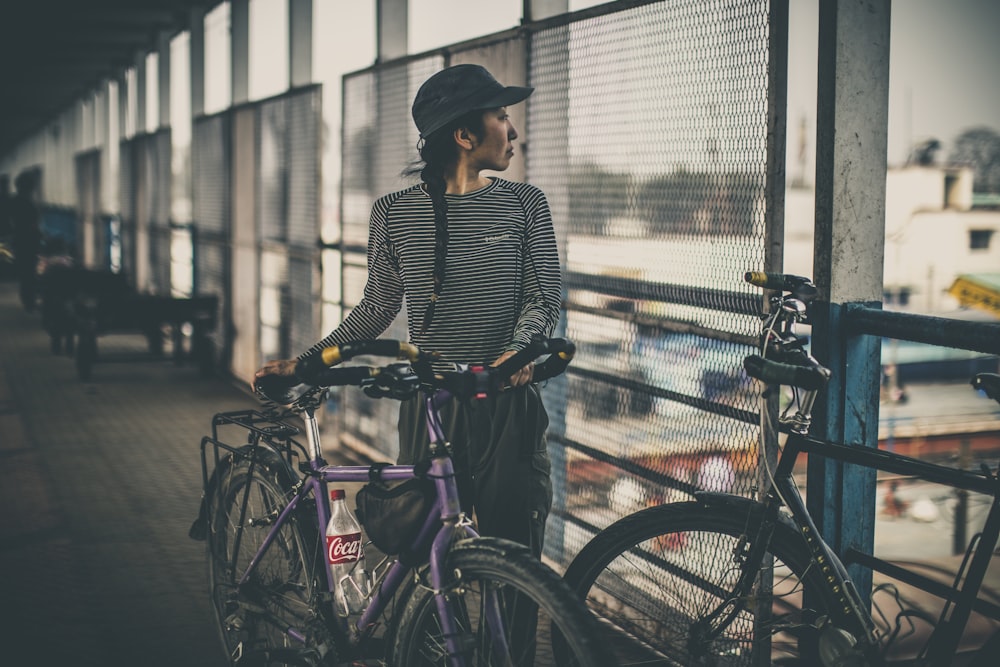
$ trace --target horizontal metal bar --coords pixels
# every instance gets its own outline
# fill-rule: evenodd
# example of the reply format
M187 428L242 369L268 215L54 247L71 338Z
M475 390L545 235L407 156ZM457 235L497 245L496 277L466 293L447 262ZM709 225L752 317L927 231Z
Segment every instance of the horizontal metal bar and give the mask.
M612 455L576 441L561 436L557 434L551 434L547 437L551 442L560 444L566 448L582 453L590 458L646 480L658 486L677 490L692 496L700 489L695 485L666 474L655 471L630 459Z
M944 600L955 602L961 591L957 590L951 586L934 580L908 569L851 548L844 553L844 564L855 563L886 575ZM981 598L972 601L974 611L991 618L1000 620L1000 606Z
M1000 355L1000 324L985 322L975 322L923 315L886 311L859 304L847 304L845 319L848 332L854 334L866 334L939 346Z
M616 374L585 368L578 365L569 367L565 373L573 376L604 383L609 385L687 405L708 412L746 423L755 424L759 422L759 414L705 399L669 390Z
M935 464L886 450L858 445L850 445L831 442L808 436L790 434L786 444L786 450L792 446L803 452L878 470L904 475L912 475L924 480L934 483L996 497L1000 496L1000 481L984 472L971 471Z
M747 315L758 315L761 311L762 298L758 295L692 286L650 282L614 276L602 276L577 272L566 272L565 279L567 288L591 291L620 298L663 302Z
M690 334L711 340L724 341L754 347L758 342L758 336L719 330L702 326L691 322L669 319L642 313L628 313L608 308L600 308L588 306L570 301L563 305L568 312L580 312L630 323L640 326L657 330L662 333L685 334Z

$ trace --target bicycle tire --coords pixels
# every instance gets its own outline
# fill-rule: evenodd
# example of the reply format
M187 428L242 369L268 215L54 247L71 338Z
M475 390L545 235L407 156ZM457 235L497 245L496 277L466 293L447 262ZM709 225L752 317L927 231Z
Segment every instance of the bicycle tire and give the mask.
M298 509L280 530L249 581L237 588L237 582L261 544L279 511L293 494L295 475L278 455L261 447L246 447L223 460L217 473L218 485L208 500L208 525L207 546L209 582L213 606L224 651L231 665L335 664L335 641L324 622L324 611L319 599L323 590L325 560L319 557L319 536L314 522L308 514L312 507ZM306 638L304 643L292 639L283 630L289 627L299 628ZM247 503L245 518L240 520L244 497Z
M573 590L602 621L603 642L613 649L617 665L719 665L734 666L756 664L819 665L817 620L826 616L836 628L851 628L855 623L842 613L812 560L803 538L787 523L777 522L769 550L774 559L772 604L755 609L748 605L719 637L710 642L695 636L702 615L717 608L740 574L736 559L748 549L747 528L760 520L762 505L744 499L736 505L712 506L697 502L679 502L648 508L620 519L596 535L573 560L563 577ZM801 607L802 584L818 592L805 611ZM766 600L767 592L759 578L752 592L753 599ZM769 660L753 653L766 649L765 640L772 646ZM762 609L765 617L757 618L757 609Z
M445 571L456 575L448 594L458 617L462 651L466 664L472 667L487 667L494 664L543 666L553 664L552 635L559 633L565 638L568 659L559 665L586 667L607 667L614 664L609 654L596 641L597 620L581 605L557 574L532 555L528 547L506 540L488 537L478 537L459 541L447 555ZM420 586L408 600L400 618L391 653L394 667L425 667L449 664L435 605L435 597L428 586ZM483 590L499 590L502 598L500 611L505 621L506 639L516 653L511 661L501 660L492 655L482 612ZM519 638L510 638L511 631L522 634Z

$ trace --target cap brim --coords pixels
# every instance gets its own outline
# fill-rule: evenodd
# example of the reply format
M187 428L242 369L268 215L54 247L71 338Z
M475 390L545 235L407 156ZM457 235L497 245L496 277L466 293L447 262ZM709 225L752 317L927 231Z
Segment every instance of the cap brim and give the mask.
M534 87L508 86L496 95L476 106L477 109L489 109L513 105L523 101L533 93Z
M485 110L509 106L521 102L533 93L534 87L508 86L499 91L495 94L482 100L469 100L464 104L457 105L451 112L439 118L421 133L421 136L426 138L469 111Z

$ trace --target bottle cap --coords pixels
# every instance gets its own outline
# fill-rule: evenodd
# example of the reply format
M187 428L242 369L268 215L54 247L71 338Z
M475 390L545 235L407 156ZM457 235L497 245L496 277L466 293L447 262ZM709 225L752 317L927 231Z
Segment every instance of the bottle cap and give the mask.
M344 499L346 496L344 489L334 489L330 491L330 500L337 500Z

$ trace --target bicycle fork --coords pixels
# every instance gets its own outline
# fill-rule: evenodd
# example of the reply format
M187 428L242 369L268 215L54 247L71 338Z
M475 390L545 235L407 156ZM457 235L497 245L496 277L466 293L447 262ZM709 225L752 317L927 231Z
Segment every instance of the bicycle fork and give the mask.
M828 623L825 627L818 626L820 657L824 657L824 664L867 664L867 659L861 657L872 655L872 651L879 644L876 630L870 614L865 611L860 597L844 566L823 539L807 510L792 477L788 475L780 477L775 481L808 547L812 562L818 566L824 579L843 615L854 620L855 628L840 628ZM809 599L810 591L804 590L804 601ZM855 656L853 660L843 658L848 655ZM778 501L774 501L775 511Z
M759 521L748 521L747 529L741 537L731 555L732 562L740 568L740 576L736 584L717 607L692 625L688 639L688 649L694 656L703 656L711 645L731 624L745 608L748 600L753 598L752 592L772 538L777 512L777 505L767 504L764 515ZM699 499L709 502L712 497L723 498L725 496L715 494L698 494ZM754 535L748 535L752 530Z
M780 502L784 502L807 545L813 563L818 566L826 585L832 593L842 615L853 620L854 628L839 628L830 623L823 627L816 627L820 630L818 648L825 664L867 664L868 658L878 646L878 637L875 626L843 564L823 539L806 507L795 483L792 471L794 464L801 449L795 437L789 437L774 475L774 488L768 494L768 508L776 515ZM804 590L805 601L809 599L810 591Z

